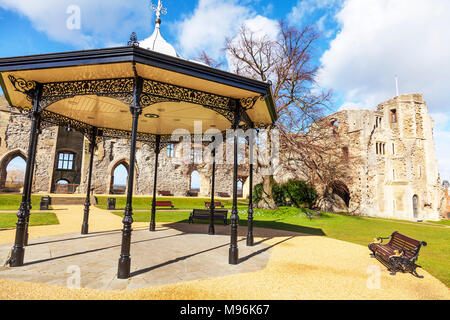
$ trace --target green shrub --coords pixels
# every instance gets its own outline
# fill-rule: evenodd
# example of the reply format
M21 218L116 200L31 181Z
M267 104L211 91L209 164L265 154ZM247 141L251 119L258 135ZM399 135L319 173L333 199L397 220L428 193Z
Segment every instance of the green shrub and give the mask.
M277 206L284 206L286 205L286 201L285 199L286 197L284 193L284 188L280 185L274 182L273 186L272 187L272 197L274 201Z
M283 186L285 196L290 198L291 201L294 206L299 207L305 205L309 208L312 208L318 197L317 192L314 187L305 181L297 180L290 180L285 184Z
M263 186L261 182L260 184L255 185L253 191L253 203L255 204L259 203L262 199L263 190Z

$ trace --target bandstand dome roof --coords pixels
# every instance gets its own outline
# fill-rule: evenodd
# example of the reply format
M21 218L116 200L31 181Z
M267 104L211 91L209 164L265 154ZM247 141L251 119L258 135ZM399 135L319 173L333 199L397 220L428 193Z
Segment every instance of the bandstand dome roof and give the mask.
M142 48L155 51L161 53L175 57L179 57L179 56L173 46L164 39L161 34L160 29L160 23L156 22L153 34L149 37L139 42L139 46Z

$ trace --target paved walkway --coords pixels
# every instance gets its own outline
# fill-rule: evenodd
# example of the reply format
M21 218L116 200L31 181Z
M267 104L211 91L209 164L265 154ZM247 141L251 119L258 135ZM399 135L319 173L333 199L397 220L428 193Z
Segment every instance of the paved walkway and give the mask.
M81 227L83 219L83 212L84 207L80 205L52 205L53 209L50 211L55 213L60 223L58 225L34 226L29 228L29 239L75 232L81 232ZM100 209L91 205L89 221L89 232L93 232L113 230L121 230L123 226L122 222L122 218L116 215L112 214L105 210ZM15 229L0 231L0 244L7 243L13 243L15 236ZM132 224L135 227L143 227L147 224L137 222Z
M181 223L157 225L157 232L151 234L146 223L133 224L133 242L131 252L133 279L119 280L114 277L120 250L120 231L105 232L101 231L122 229L121 218L102 210L93 208L90 221L90 235L80 236L82 206L71 206L64 210L54 210L62 223L58 226L30 227L30 245L26 250L26 266L19 268L3 268L0 272L0 299L450 299L449 289L443 284L424 270L418 269L425 279L418 279L409 274L398 274L393 276L375 259L370 258L367 247L320 236L312 236L267 229L255 229L257 247L246 248L244 237L247 228L239 228L240 263L236 266L228 265L227 260L229 226L217 226L218 235L213 237L205 235L207 225L201 224L190 225ZM81 289L68 288L66 284L71 274L67 272L67 266L79 264L81 274ZM0 251L3 256L11 245L14 231L0 231L0 241L5 244ZM13 281L19 279L33 282ZM45 276L45 270L52 271ZM183 275L191 273L189 277Z

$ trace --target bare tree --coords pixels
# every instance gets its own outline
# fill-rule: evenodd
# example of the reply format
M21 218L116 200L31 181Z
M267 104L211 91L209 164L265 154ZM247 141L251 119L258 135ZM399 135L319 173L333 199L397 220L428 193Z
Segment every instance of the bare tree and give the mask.
M213 68L221 68L224 64L223 62L219 62L211 57L204 51L202 51L202 53L197 58L197 60Z
M229 57L230 69L239 74L263 81L271 81L274 100L279 119L275 125L281 132L281 144L280 151L284 159L279 163L285 163L288 159L298 163L293 169L298 174L314 183L319 181L325 185L346 171L346 165L349 161L348 156L342 156L342 150L336 150L337 146L335 140L329 138L331 126L317 121L324 115L324 111L329 109L331 102L332 92L319 88L316 82L318 67L314 62L316 51L315 45L320 36L313 27L307 26L300 29L288 25L283 21L279 21L279 36L275 39L271 39L266 35L259 32L254 32L243 25L236 38L227 39L226 48ZM263 175L263 200L256 205L261 208L277 208L272 199L273 174Z

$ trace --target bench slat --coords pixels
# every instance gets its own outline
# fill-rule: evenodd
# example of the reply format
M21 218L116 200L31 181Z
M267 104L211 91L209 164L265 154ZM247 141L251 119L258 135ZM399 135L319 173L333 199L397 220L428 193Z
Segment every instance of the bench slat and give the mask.
M206 219L210 219L210 210L208 209L193 209L193 210L189 218L189 223L193 222L194 219L202 219L202 220ZM214 220L223 220L225 225L227 221L227 218L228 210L224 210L218 209L220 210L214 210Z

